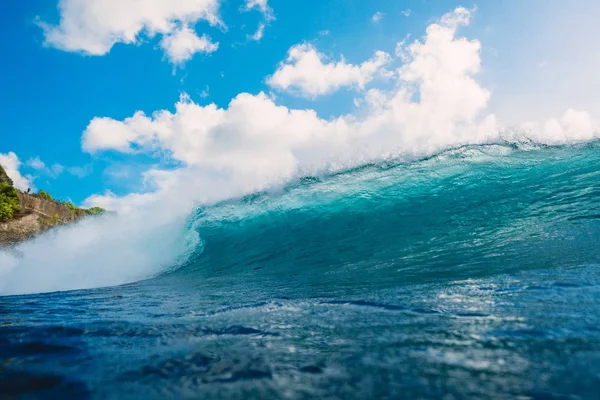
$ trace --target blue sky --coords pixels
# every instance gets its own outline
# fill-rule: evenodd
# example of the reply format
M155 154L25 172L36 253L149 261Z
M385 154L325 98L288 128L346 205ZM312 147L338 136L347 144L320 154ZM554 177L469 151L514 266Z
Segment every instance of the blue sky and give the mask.
M389 63L390 71L401 64L394 54L397 43L410 35L409 41L423 39L426 28L460 5L472 11L471 22L460 27L460 35L481 42L481 67L477 74L477 81L492 94L486 106L510 124L559 116L568 108L574 107L597 116L600 106L597 97L600 82L594 71L600 64L594 16L600 7L592 1L575 1L567 7L564 2L533 0L519 3L507 0L471 2L442 1L268 0L274 19L256 7L244 12L245 1L216 1L221 26L201 18L190 25L198 35L207 34L219 48L209 54L198 52L187 62L173 63L159 46L163 35L150 36L142 29L135 44L116 43L105 55L92 55L48 43L40 23L55 27L61 22L58 0L7 0L0 18L3 40L0 44L4 62L0 64L0 114L1 128L0 153L14 152L21 161L20 174L29 175L35 188L47 190L59 198L68 198L79 204L91 195L111 192L118 196L150 190L140 175L149 169L174 170L190 163L188 159L156 155L157 150L126 152L106 147L91 153L82 150L82 134L95 117L107 117L119 122L139 111L149 115L158 110L175 111L175 106L183 92L198 106L213 103L224 109L240 92L255 95L262 91L289 109L313 109L325 120L352 113L361 116L354 103L370 88L390 88L393 83L376 77L365 87L349 84L317 96L300 96L295 92L268 84L267 79L275 73L293 46L307 42L330 62L345 59L349 65L358 65L372 58L376 50L384 51L394 59ZM250 39L261 23L265 24L264 35L257 41ZM28 160L40 159L47 168L33 168ZM373 18L379 12L381 19Z

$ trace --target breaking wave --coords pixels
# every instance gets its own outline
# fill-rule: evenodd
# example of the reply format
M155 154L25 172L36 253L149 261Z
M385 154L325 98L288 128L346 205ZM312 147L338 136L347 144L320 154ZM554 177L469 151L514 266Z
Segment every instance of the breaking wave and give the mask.
M154 278L185 275L189 280L224 274L233 279L254 279L257 275L296 276L298 284L334 282L338 284L396 284L403 281L470 278L543 266L598 263L597 244L600 238L600 142L595 142L558 146L507 143L492 145L463 146L415 161L388 159L343 171L297 178L287 183L265 184L261 187L228 190L226 181L213 185L212 201L197 203L191 194L177 193L138 213L91 219L50 232L7 252L0 252L0 295L70 290L118 285Z

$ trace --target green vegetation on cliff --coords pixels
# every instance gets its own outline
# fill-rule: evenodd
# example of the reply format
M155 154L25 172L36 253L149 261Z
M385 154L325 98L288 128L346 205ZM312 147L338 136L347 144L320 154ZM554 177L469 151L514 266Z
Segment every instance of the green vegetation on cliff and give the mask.
M59 202L62 204L68 207L70 210L72 214L78 212L86 213L86 214L94 216L102 215L106 213L107 213L107 211L99 207L93 207L89 209L86 209L75 206L72 202L68 201L70 202Z
M91 215L102 215L108 212L104 209L99 207L92 207L92 208L85 210Z
M41 190L37 193L37 197L38 196L46 200L51 201L55 201L53 197L50 194L43 190Z
M0 164L0 222L8 221L13 218L16 213L20 210L19 204L19 200L16 189L13 186L13 182L7 174L2 166Z
M13 218L20 210L19 203L19 199L17 194L17 190L11 185L5 182L0 182L0 222L4 222L9 220Z
M5 183L12 187L13 186L13 182L6 172L5 172L4 168L0 165L0 183Z
M108 212L100 207L93 207L89 209L86 209L75 206L71 201L61 201L54 199L47 191L41 190L35 195L49 201L53 201L59 203L68 207L72 214L79 212L85 213L91 215L102 215Z

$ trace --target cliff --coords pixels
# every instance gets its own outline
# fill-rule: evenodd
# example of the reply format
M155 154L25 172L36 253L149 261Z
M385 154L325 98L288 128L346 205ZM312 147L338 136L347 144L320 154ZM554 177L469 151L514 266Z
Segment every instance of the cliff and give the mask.
M11 220L0 223L0 245L8 245L17 243L39 234L58 225L72 223L91 214L86 210L81 209L59 202L43 198L37 195L33 195L17 191L20 210Z
M56 226L73 223L87 216L101 214L105 211L99 208L85 209L79 208L70 203L55 201L48 193L41 191L37 194L24 193L14 188L12 182L0 165L0 246L9 246L30 238Z

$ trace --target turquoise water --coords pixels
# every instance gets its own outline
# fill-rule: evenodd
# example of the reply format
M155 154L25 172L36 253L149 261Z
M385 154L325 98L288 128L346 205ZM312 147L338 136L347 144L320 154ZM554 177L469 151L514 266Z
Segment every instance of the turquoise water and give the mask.
M202 242L187 261L151 279L119 287L0 298L0 398L191 398L287 398L291 399L456 398L594 399L600 397L600 142L571 146L497 145L464 147L411 163L390 160L328 176L306 177L288 186L198 209L190 216L188 229L197 231Z

